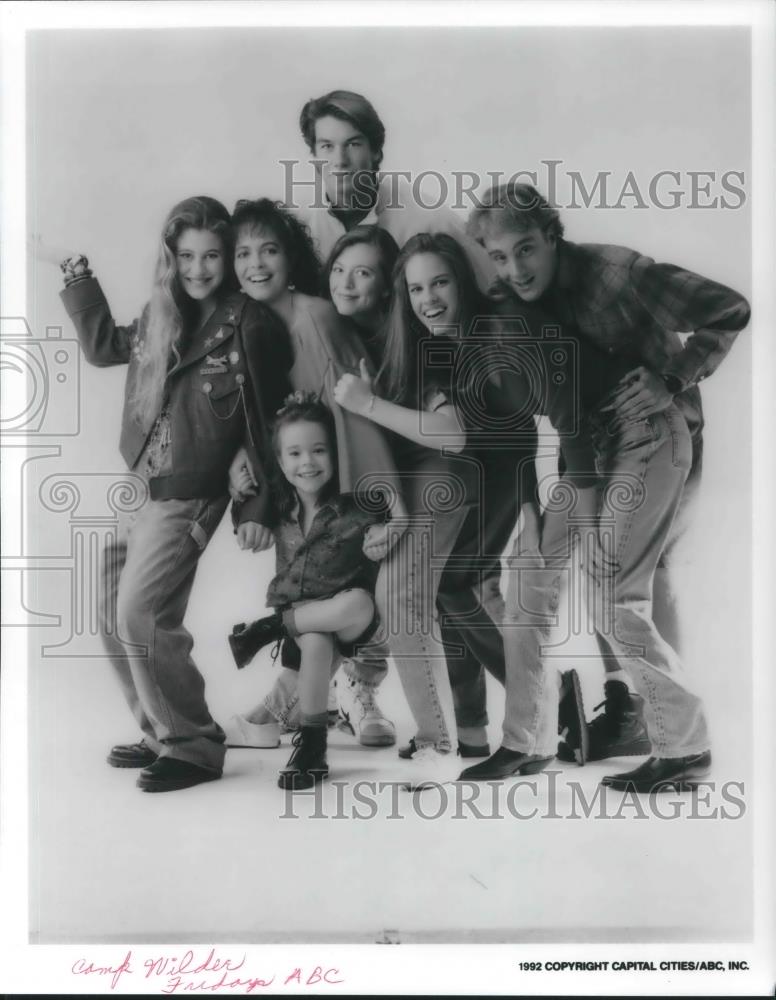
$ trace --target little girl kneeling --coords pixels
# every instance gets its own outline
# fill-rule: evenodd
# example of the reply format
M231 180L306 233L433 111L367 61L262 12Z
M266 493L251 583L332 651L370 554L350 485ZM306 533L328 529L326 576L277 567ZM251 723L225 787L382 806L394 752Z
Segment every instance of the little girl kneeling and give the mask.
M378 534L371 545L371 528L384 518L384 508L356 494L339 494L333 417L329 409L312 395L300 391L289 397L273 424L273 447L280 469L275 486L279 520L274 530L277 572L268 589L267 605L277 611L248 625L237 624L228 640L238 667L244 666L264 645L287 638L298 645L301 656L299 683L301 727L293 739L295 749L278 780L279 787L293 790L309 788L328 774L326 755L328 713L327 706L330 676L339 663L339 654L347 656L370 641L378 626L373 595L377 572L376 563L386 552Z

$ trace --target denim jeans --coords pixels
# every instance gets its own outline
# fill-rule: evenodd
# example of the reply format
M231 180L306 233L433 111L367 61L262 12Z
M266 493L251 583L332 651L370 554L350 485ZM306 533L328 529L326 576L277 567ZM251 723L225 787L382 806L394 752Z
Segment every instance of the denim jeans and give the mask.
M505 644L507 652L507 704L503 745L517 751L550 755L557 723L557 685L544 668L542 645L554 616L573 535L582 533L587 542L583 556L595 626L645 702L645 720L654 756L668 758L690 755L708 749L709 737L701 700L689 687L676 651L661 637L652 619L652 589L655 571L671 532L692 458L690 436L683 417L674 406L640 421L594 420L591 425L596 458L596 486L568 491L571 502L544 513L540 547L520 554L520 539L511 565L505 622Z
M221 772L225 753L223 732L210 715L204 696L204 680L191 658L192 638L183 623L198 561L224 514L229 498L184 500L172 499L149 501L134 517L121 524L116 537L107 543L103 553L99 619L103 641L126 699L149 747L163 757L170 757Z
M554 756L557 748L558 686L557 671L547 653L552 628L556 622L561 595L568 586L572 554L579 527L592 521L595 515L596 493L594 488L582 489L568 485L561 479L542 516L538 531L529 520L521 531L507 560L507 587L503 628L506 668L506 701L502 745L510 750L542 756Z
M500 627L503 617L503 601L500 594L501 556L517 518L517 500L514 483L509 481L510 492L502 491L502 503L488 508L477 505L469 510L449 563L441 577L437 602L442 618L442 631L455 707L456 721L459 728L482 728L488 724L485 675L485 668L503 685L505 681L504 645Z
M595 558L588 563L591 599L597 630L602 634L644 701L645 721L654 756L662 758L682 757L709 749L709 736L701 699L690 688L677 653L659 633L652 618L653 579L682 503L684 486L692 463L692 445L686 421L674 405L644 420L605 423L598 418L592 426L598 477L598 547Z
M418 748L430 745L444 752L453 750L456 730L453 698L448 674L444 645L439 629L436 603L439 580L467 514L466 506L434 515L414 514L409 518L407 529L381 566L376 589L376 600L381 620L381 627L375 639L376 644L387 645L394 661L416 726L415 741Z
M301 723L298 686L299 668L283 666L269 691L258 707L267 710L283 728L291 730L298 728ZM356 657L344 659L335 662L332 676L341 665L346 676L359 682L365 686L376 689L387 674L388 666L385 658L390 655L387 646L380 646L376 644L370 644L369 658ZM252 713L248 713L249 719Z

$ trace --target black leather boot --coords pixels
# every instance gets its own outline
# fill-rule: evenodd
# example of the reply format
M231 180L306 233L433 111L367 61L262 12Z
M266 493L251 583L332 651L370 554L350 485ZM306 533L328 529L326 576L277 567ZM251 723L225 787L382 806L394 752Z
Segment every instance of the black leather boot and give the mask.
M288 635L282 621L282 617L278 612L257 620L250 624L240 623L234 626L232 633L228 638L234 659L238 668L242 668L250 662L259 650L269 643L280 641Z
M295 748L284 770L279 773L278 786L283 789L292 790L308 789L328 775L328 767L326 759L327 739L327 728L323 726L307 726L303 725L291 739Z
M643 716L643 699L638 695L630 692L626 684L620 681L608 681L604 683L605 700L595 709L604 708L587 726L587 760L594 761L615 757L648 754L652 751ZM573 748L569 747L567 742L562 742L558 748L558 759L573 762L576 758Z

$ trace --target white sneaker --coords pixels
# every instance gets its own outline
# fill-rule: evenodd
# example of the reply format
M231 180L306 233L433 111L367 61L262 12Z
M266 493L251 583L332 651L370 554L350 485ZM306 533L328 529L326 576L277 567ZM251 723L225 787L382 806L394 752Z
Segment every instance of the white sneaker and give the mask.
M425 746L415 752L407 762L406 768L399 782L404 789L411 790L418 790L456 781L460 771L460 763L455 753L442 753L432 746Z
M275 748L280 746L280 725L276 722L264 724L254 724L244 717L239 715L233 715L224 727L226 738L225 746L233 748Z
M339 717L338 728L355 736L363 746L374 747L392 746L396 740L395 725L385 717L376 702L373 689L344 674L337 686L339 709Z

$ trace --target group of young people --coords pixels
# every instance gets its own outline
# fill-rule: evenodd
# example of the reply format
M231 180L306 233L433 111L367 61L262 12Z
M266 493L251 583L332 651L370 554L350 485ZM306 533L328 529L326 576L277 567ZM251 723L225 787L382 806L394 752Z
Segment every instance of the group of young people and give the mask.
M137 785L145 791L171 791L221 777L226 746L279 746L281 733L293 731L294 752L277 779L282 789L305 789L326 776L332 676L338 671L339 720L366 746L391 746L396 732L375 697L391 660L396 666L416 731L400 752L397 779L414 789L443 780L494 780L541 771L556 757L579 761L644 753L646 761L603 782L640 791L692 785L710 772L710 742L702 702L686 682L679 655L678 612L670 573L672 553L689 522L700 478L703 424L698 382L712 373L750 318L746 299L718 283L624 248L567 242L558 212L530 185L511 183L491 188L470 212L464 232L454 214L390 200L379 174L386 132L373 106L358 93L334 91L305 104L299 123L325 190L326 202L303 210L266 199L238 202L232 214L211 197L189 198L173 208L164 224L152 297L138 321L118 326L84 256L65 259L63 299L88 359L98 365L128 364L121 450L128 467L148 480L149 500L104 552L101 622L106 648L144 738L112 748L107 761L115 767L142 767ZM281 665L262 703L222 727L210 716L184 617L199 558L230 503L240 547L276 550L276 571L266 598L272 613L235 626L228 642L240 668L271 642L281 649ZM586 590L606 673L604 712L587 723L575 670L559 675L545 655L562 588L581 536ZM547 417L558 437L558 473L549 491L539 489L536 472L537 416ZM506 687L503 740L492 755L488 744L486 671ZM502 559L516 526L520 532L506 563L509 585L501 598Z

